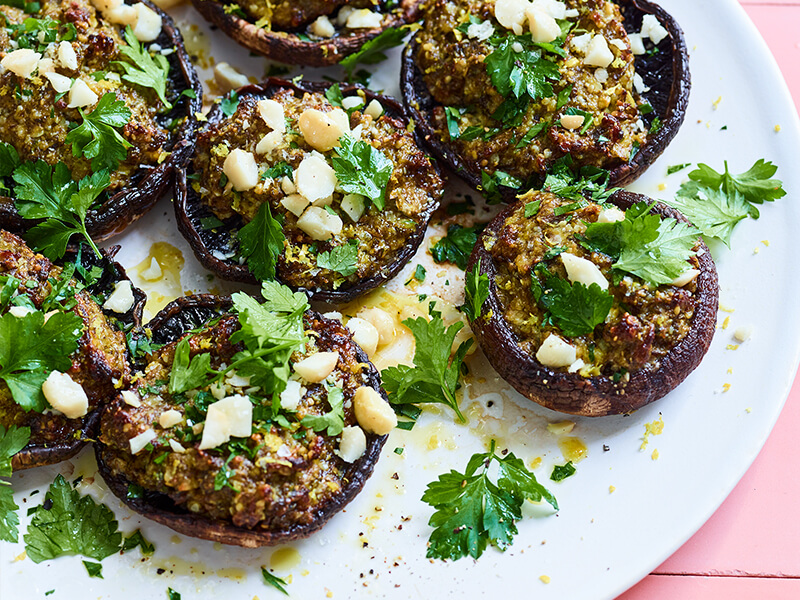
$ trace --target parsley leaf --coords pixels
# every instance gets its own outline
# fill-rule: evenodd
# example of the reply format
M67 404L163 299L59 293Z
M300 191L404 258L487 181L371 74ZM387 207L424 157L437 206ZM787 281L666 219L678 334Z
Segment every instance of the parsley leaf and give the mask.
M609 172L592 166L586 166L575 172L572 157L568 155L553 164L545 180L542 190L551 192L561 197L583 202L587 198L586 193L594 202L603 203L619 188L607 188Z
M235 90L230 92L230 94L222 98L220 102L220 107L224 115L229 118L234 115L238 108L239 102L239 98L237 93Z
M430 247L430 251L434 261L438 263L447 262L451 262L457 265L460 269L465 270L470 255L477 241L477 237L484 227L483 225L478 225L471 227L463 227L457 224L453 224L448 227L447 235L439 240Z
M463 474L454 470L439 476L438 480L428 485L422 500L437 509L428 522L434 529L429 540L427 557L456 560L466 556L479 559L489 544L503 551L512 544L514 535L518 533L515 522L522 518L522 505L526 499L537 501L545 500L558 511L558 504L552 494L537 482L535 477L512 452L501 458L495 452L495 443L493 439L489 453L472 455ZM500 476L495 484L489 479L488 470L493 461L498 464Z
M108 171L102 170L75 182L65 164L60 162L53 167L42 160L22 164L14 172L13 177L17 185L15 189L16 198L15 205L21 216L26 219L47 219L29 230L28 237L38 251L55 260L63 256L70 239L75 234L81 234L99 258L99 250L89 235L86 226L86 218L88 211L110 183Z
M92 159L91 165L93 170L98 171L102 169L115 170L121 161L126 160L128 148L132 146L115 128L122 128L130 121L132 114L123 101L116 100L116 96L112 91L103 95L94 109L91 113L83 113L83 120L82 124L69 132L65 138L65 142L72 145L73 156L82 156L88 159Z
M460 307L471 321L474 321L481 317L483 306L489 296L489 288L490 284L488 275L480 273L480 259L471 272L466 272L465 281L465 304Z
M352 80L354 71L358 64L366 64L371 65L379 63L387 59L387 55L383 51L393 48L402 44L407 34L419 28L418 24L413 26L391 27L386 29L377 36L363 44L358 51L345 57L339 64L345 69L346 80Z
M555 465L551 474L550 479L557 482L565 479L575 474L576 470L571 460L564 465Z
M344 397L342 388L336 387L330 387L327 391L327 399L330 406L331 410L323 415L307 415L302 418L302 424L318 431L326 430L327 436L336 436L342 433L344 426L344 420L343 403Z
M748 202L760 204L766 201L773 201L787 195L780 180L770 178L777 172L777 166L760 158L749 170L738 175L730 174L726 160L724 174L720 174L707 165L701 163L696 170L689 173L689 178L703 185L716 189L720 188L725 192L730 194L734 191L741 193Z
M532 275L532 289L534 297L549 313L553 321L566 337L576 337L591 333L597 325L605 321L613 304L613 296L594 282L588 287L579 282L571 283L544 270L544 280L541 284L535 274Z
M261 567L261 572L265 583L274 587L280 591L284 594L288 596L289 594L285 587L288 583L286 581L270 573L265 567Z
M646 203L642 202L627 210L623 221L612 223L592 223L587 226L584 242L589 248L605 253L615 259L614 269L627 272L640 277L654 285L668 284L689 268L687 259L694 255L694 247L697 241L696 230L671 218L661 219L658 215L650 214L650 208Z
M489 42L494 48L493 52L486 57L484 62L493 84L499 93L506 98L512 92L517 99L527 96L530 100L536 101L555 94L550 81L558 81L560 77L557 64L544 58L544 53L532 40L530 36L518 36L510 34L506 36L491 38ZM514 48L520 46L524 49L517 53Z
M13 474L11 464L13 456L23 449L28 444L30 437L30 428L11 425L7 429L0 424L0 477L9 477ZM18 507L13 498L13 490L9 481L0 479L0 540L17 543L19 535L19 518L17 513Z
M17 150L11 145L4 142L0 142L0 177L5 177L11 175L20 164L20 160Z
M130 25L125 27L124 38L128 45L120 45L119 50L130 62L117 61L113 63L124 69L125 73L122 77L125 81L147 88L153 89L166 110L171 110L172 104L166 100L166 87L169 75L169 64L165 56L156 51L154 59L134 35Z
M692 181L683 184L674 199L664 201L681 212L707 237L719 239L729 247L733 230L738 223L749 216L751 206L738 191L728 194L721 190L698 185Z
M173 363L170 375L168 390L170 394L179 394L195 388L202 387L206 384L206 377L210 370L210 361L211 355L207 353L200 353L190 358L190 342L191 336L186 336L178 342L175 349Z
M263 173L262 179L275 179L280 177L289 176L291 177L293 173L293 169L288 163L284 162L279 162L268 169Z
M478 189L482 191L489 204L496 204L502 202L503 198L500 189L501 186L517 190L523 185L522 181L503 171L498 170L489 175L485 170L481 174L481 184Z
M262 281L274 279L278 257L282 255L286 239L280 222L272 216L268 202L264 202L260 207L256 215L250 222L240 229L237 236L239 240L241 254L246 260L249 268L255 277Z
M341 91L339 83L333 83L325 92L325 98L329 101L331 105L338 107L342 107L343 99L343 95Z
M356 244L349 243L339 246L334 247L331 251L322 252L317 255L317 267L332 270L346 277L352 275L357 271L358 257L358 248Z
M38 506L34 509L32 520L24 537L28 557L36 563L68 553L80 554L96 560L101 560L119 551L122 543L122 537L117 527L117 522L112 511L102 504L96 504L91 497L81 495L70 487L60 473L51 485L45 497L45 504Z
M168 600L181 600L181 594L173 589L169 587L167 589L167 596Z
M134 533L123 539L122 550L123 553L131 551L139 546L142 556L152 555L155 551L155 547L152 543L145 539L140 530L137 529Z
M71 312L59 312L51 316L45 324L45 315L39 310L20 317L7 313L0 318L0 379L4 380L8 386L14 401L27 411L34 410L40 413L50 407L41 391L42 384L51 372L55 370L66 372L72 367L72 361L68 356L77 350L79 340L82 334L83 323L79 316Z
M100 563L96 563L84 560L82 562L85 567L89 577L104 579L102 575L102 566Z
M381 374L386 391L392 404L397 405L419 403L442 403L454 410L462 423L466 420L459 408L456 393L460 386L459 379L465 356L472 344L472 340L463 341L451 358L451 349L457 334L463 327L463 323L457 322L446 328L439 314L434 314L430 321L423 317L405 319L403 323L412 331L416 344L413 367L402 365L385 369Z
M393 163L387 158L385 154L366 142L355 140L351 135L343 135L339 140L339 145L335 150L336 154L330 158L340 186L346 192L360 194L369 198L379 210L384 210L385 204L386 188L393 171Z

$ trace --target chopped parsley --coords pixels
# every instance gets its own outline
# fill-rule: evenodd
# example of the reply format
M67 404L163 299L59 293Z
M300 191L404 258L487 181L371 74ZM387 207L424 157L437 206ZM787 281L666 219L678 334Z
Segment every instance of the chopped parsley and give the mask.
M489 292L490 284L488 275L480 273L480 259L471 271L467 272L465 278L465 304L460 307L471 321L474 321L481 317L483 306L489 296Z
M90 577L103 579L102 570L102 564L83 560L82 562L89 576Z
M261 572L265 583L275 588L284 594L288 596L289 594L285 587L288 584L285 580L274 575L269 572L266 567L261 567Z
M704 163L699 164L697 169L689 173L689 181L682 184L675 198L665 202L684 213L689 219L706 237L719 239L728 246L734 228L738 222L749 216L756 219L760 216L756 205L782 198L786 193L780 180L772 178L777 171L777 165L759 158L748 171L737 175L730 174L726 160L724 166L724 173L719 173Z
M12 477L12 458L28 444L30 437L30 428L11 425L7 428L0 424L0 477L5 478ZM18 507L13 498L13 490L10 482L5 479L0 479L0 540L17 543L19 536L19 517L17 513Z
M501 193L500 187L510 188L517 191L523 185L522 181L503 171L497 170L492 175L483 170L481 174L481 184L479 188L483 193L489 204L496 204L503 201L503 197Z
M65 138L65 142L72 145L73 155L91 159L92 170L108 169L112 171L116 169L121 161L125 160L127 156L127 151L132 145L121 136L117 129L123 127L130 121L132 114L123 101L116 99L116 95L112 91L103 95L92 112L83 114L83 123L70 131Z
M222 98L220 102L220 107L223 113L226 117L231 118L236 112L238 108L239 102L239 98L237 93L235 90L230 92L230 94Z
M358 261L358 247L356 242L337 246L328 251L322 252L317 255L317 267L331 270L347 277L356 273Z
M456 393L460 386L459 380L465 356L472 344L472 340L463 341L451 358L451 349L457 334L464 326L462 322L457 322L446 328L440 314L434 310L430 321L423 317L405 319L403 323L411 330L416 342L414 366L401 365L383 370L381 376L390 401L394 405L421 403L439 403L447 405L454 411L461 422L466 420L459 408Z
M501 458L495 451L495 443L493 439L489 452L476 454L471 457L463 474L452 470L428 485L421 499L436 509L428 524L434 528L429 540L427 557L456 560L468 556L478 559L490 544L502 552L513 543L513 538L518 532L516 524L522 517L522 505L526 499L534 502L547 501L557 512L558 506L556 499L545 487L538 483L534 475L525 466L523 461L510 452ZM498 469L498 476L495 483L489 477L489 467L496 462Z
M391 27L384 30L377 36L368 41L356 52L347 56L339 63L345 70L345 75L347 80L352 80L356 66L360 64L373 65L382 62L387 59L385 51L402 44L405 37L411 32L419 28L418 24L399 27Z
M133 550L138 547L140 550L142 555L147 556L152 555L155 550L155 545L145 539L140 530L137 529L134 533L124 538L122 546L122 552L128 552Z
M272 216L268 202L264 202L260 206L256 215L251 221L239 230L237 235L241 254L245 259L250 270L256 278L262 281L274 280L278 258L283 254L286 239L280 221Z
M385 204L386 188L393 171L393 163L385 154L366 142L355 140L351 135L344 135L339 140L339 146L335 148L335 155L330 159L341 189L349 193L360 194L370 199L379 210L384 210Z
M697 231L690 226L670 218L662 219L659 215L650 213L651 207L642 201L626 211L624 220L612 223L592 223L588 225L583 243L592 250L603 252L616 261L612 266L614 270L635 275L654 285L669 284L689 268L688 259L695 254L694 247L697 242Z
M552 471L550 478L553 481L559 482L573 475L577 471L571 461L563 465L555 465Z
M613 304L613 296L596 283L587 286L579 282L572 283L552 274L541 263L536 270L544 277L541 282L535 273L532 274L532 291L534 298L547 312L546 318L552 321L566 337L576 337L591 333L597 325L605 321Z
M690 166L693 163L685 163L683 164L672 165L667 168L667 175L671 175L675 173L679 172Z
M430 252L435 262L439 263L446 262L451 262L457 265L460 269L465 270L470 255L477 241L477 237L484 227L483 225L478 225L471 227L463 227L457 224L453 224L448 227L447 235L434 243L430 248Z
M89 496L82 496L68 484L60 473L50 486L45 498L45 503L34 508L32 520L24 537L28 557L36 563L66 554L78 554L97 560L101 560L120 551L123 536L119 532L113 512L103 504L98 504Z
M336 387L329 387L327 390L327 400L331 410L323 415L307 415L303 417L301 423L305 426L311 427L315 432L326 430L327 435L332 436L336 436L341 434L344 427L344 417L343 406L344 396L342 388Z
M154 90L167 111L171 109L172 105L166 98L166 88L170 69L167 57L157 52L152 56L142 45L134 35L129 24L124 30L124 38L127 45L119 45L119 52L131 62L117 61L114 64L122 68L126 73L121 76L125 81Z
M607 185L609 175L608 171L592 166L585 166L576 171L571 156L567 155L554 163L547 175L542 190L551 192L561 197L581 202L585 201L588 197L598 203L604 203L618 188L609 189Z

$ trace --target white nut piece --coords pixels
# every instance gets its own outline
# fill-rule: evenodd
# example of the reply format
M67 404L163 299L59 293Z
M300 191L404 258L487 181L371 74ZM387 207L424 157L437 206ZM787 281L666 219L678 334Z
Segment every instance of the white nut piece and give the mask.
M62 413L69 419L73 419L85 416L88 410L88 398L81 385L74 381L68 374L53 370L42 384L42 392L45 398L54 409Z
M560 123L565 129L570 130L575 130L580 128L584 124L585 118L583 115L565 115L560 118Z
M672 281L672 285L679 287L683 287L687 285L696 279L700 273L700 271L696 269L688 269Z
M157 281L163 276L163 272L160 265L155 257L151 257L151 261L149 266L141 272L141 276L144 280L149 281Z
M25 306L11 306L7 312L17 318L21 318L36 311L35 310Z
M50 58L43 58L38 62L37 67L38 73L43 76L49 73L53 73L55 70L55 65L54 61Z
M158 420L159 424L162 428L167 429L172 427L183 421L183 415L178 411L174 409L170 409L161 413Z
M280 405L282 409L290 411L296 411L299 403L305 394L307 390L301 385L299 381L293 380L289 380L286 385L286 387L280 395Z
M158 436L153 429L148 429L129 440L131 453L135 455L142 450Z
M614 207L605 208L599 213L597 221L599 223L607 223L620 222L625 220L625 213L621 209Z
M384 109L380 102L376 99L372 99L367 106L364 112L364 114L371 116L372 118L376 120L384 113Z
M226 62L219 62L214 67L214 80L221 89L225 93L243 86L249 83L247 77L242 74Z
M339 352L318 352L298 362L294 363L293 368L294 372L307 381L311 383L319 383L328 377L334 370L339 359Z
M359 459L363 455L366 450L366 437L363 430L357 426L347 426L342 431L340 445L337 453L345 462L352 463Z
M573 364L577 359L577 353L575 348L557 335L551 333L544 341L536 353L536 358L542 365L554 368L567 367Z
M561 35L561 28L553 17L540 9L536 6L529 6L526 10L526 14L529 24L529 28L534 41L540 43L548 43L553 41Z
M186 450L180 443L173 439L169 439L168 442L173 452L180 453L184 453Z
M571 40L570 45L578 52L585 54L588 50L589 43L591 42L593 36L589 33L586 33L579 36L576 36Z
M137 13L133 6L121 3L120 4L104 12L103 15L108 21L123 25L129 25L133 26L137 18Z
M295 183L297 187L297 191L311 202L331 196L334 192L337 182L335 171L327 162L323 156L315 152L304 157L297 169L295 175Z
M133 7L136 12L136 18L135 23L132 28L134 36L141 42L150 42L155 40L160 35L162 28L162 20L161 16L143 3L136 3Z
M368 321L357 317L348 320L347 327L352 333L354 341L362 348L369 358L372 358L377 349L380 337L377 328Z
M231 437L249 437L252 432L252 419L253 405L246 396L238 395L232 395L209 405L202 437L199 449L203 450L216 447L230 440Z
M386 435L397 426L397 418L393 409L373 387L363 386L356 390L353 400L354 412L359 425L366 431L378 435Z
M343 98L342 103L343 108L347 110L351 110L363 105L364 101L361 97L356 95L357 96L350 96Z
M223 164L223 172L231 183L236 191L245 191L251 189L257 185L259 178L258 166L252 153L237 148L228 154Z
M340 203L340 207L342 210L352 221L357 222L363 216L365 209L365 197L359 194L345 194Z
M567 272L568 279L573 283L580 283L588 287L594 283L604 290L608 289L609 283L597 265L584 258L576 256L570 253L564 252L559 255Z
M304 210L309 206L309 202L305 197L298 194L291 194L284 197L280 202L287 210L299 218L303 214Z
M80 108L94 105L99 99L98 95L81 79L76 79L71 86L68 96L68 108Z
M614 56L608 45L607 40L600 34L596 34L589 43L586 52L584 60L584 64L603 68L610 66L614 59Z
M506 29L511 30L517 35L521 35L523 30L522 25L526 18L526 11L530 4L527 0L497 0L494 9L496 20Z
M335 106L332 110L327 113L328 117L338 124L344 134L349 133L350 129L350 118L346 112L341 108Z
M337 215L328 213L324 208L314 206L310 206L297 221L298 227L308 235L311 239L319 241L325 241L330 239L341 232L343 225L341 218Z
M44 73L44 77L48 79L55 92L60 94L69 91L72 85L72 81L69 77L53 72Z
M340 123L334 120L329 114L317 109L307 109L300 116L298 120L299 130L308 144L313 148L321 152L326 152L338 145L338 141L344 132Z
M646 50L644 44L643 39L641 34L629 34L629 39L632 53L635 55L641 55L645 54Z
M258 100L257 108L262 119L272 130L283 134L286 130L285 111L283 105L276 101L271 99Z
M315 20L309 27L310 33L321 38L332 38L336 32L334 25L327 16L323 15Z
M664 38L668 36L668 32L660 23L655 15L649 14L643 17L641 35L643 38L648 36L655 45L659 44Z
M42 55L30 49L19 49L8 53L0 62L0 66L20 77L25 78L29 78L36 69L39 61Z
M104 309L112 311L119 314L125 314L133 307L135 300L130 280L123 280L116 283L113 291L106 300L103 306Z
M256 152L261 155L270 155L276 148L280 146L283 141L283 133L276 131L272 131L264 136L259 142L256 147Z
M142 403L137 394L133 392L128 390L121 391L122 400L128 405L135 408L141 407Z
M375 307L362 309L356 316L370 323L375 327L379 334L379 347L393 342L396 336L394 320L390 314L380 308Z
M67 41L61 41L58 46L57 55L59 61L64 68L71 70L77 70L79 65L77 55L71 42Z
M753 332L753 325L746 325L737 328L734 333L734 337L738 342L742 343L748 340L752 336Z
M380 27L383 19L382 15L365 8L354 10L348 17L346 23L346 27L352 29L358 29L375 28Z

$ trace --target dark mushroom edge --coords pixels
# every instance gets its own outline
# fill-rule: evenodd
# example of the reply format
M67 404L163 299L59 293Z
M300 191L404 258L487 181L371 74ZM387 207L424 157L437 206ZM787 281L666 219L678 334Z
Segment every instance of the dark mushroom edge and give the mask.
M709 347L716 327L719 289L716 268L707 246L698 239L694 268L700 271L694 282L694 311L684 337L668 348L664 355L617 381L605 374L588 376L546 367L532 354L521 347L522 341L505 317L504 307L498 299L497 277L500 271L491 254L483 245L487 237L495 238L510 215L521 207L518 203L504 210L485 228L470 257L468 272L473 270L480 260L480 272L489 277L489 295L478 318L471 322L471 326L485 354L496 371L521 394L543 406L559 412L591 417L630 413L662 397L679 385L699 364ZM653 203L648 197L619 190L608 201L624 211L640 202ZM682 223L689 223L677 210L656 202L652 211L664 218L672 218Z
M237 233L245 224L239 213L222 220L222 225L209 229L203 227L203 220L215 216L210 207L202 201L187 179L196 174L191 161L185 170L177 172L174 205L178 228L189 243L197 259L208 269L223 279L242 283L257 284L258 280L245 263L236 256L225 257L238 248ZM279 273L276 278L294 289L304 291L312 296L315 301L345 303L375 288L395 276L412 257L423 240L426 229L443 189L441 180L439 190L426 209L416 214L419 224L390 258L389 264L381 264L372 275L354 282L347 280L337 287L297 286L282 280ZM246 86L237 91L239 102L249 96L260 99L270 98L281 90L290 90L296 95L325 93L333 84L325 82L291 82L269 77L263 84ZM365 104L377 99L383 107L386 115L404 126L408 123L400 103L389 97L379 95L358 84L340 85L341 92L346 97L361 91L366 98ZM212 127L221 123L226 117L218 103L209 113L207 122L197 134L201 136ZM439 179L440 175L439 167L425 155L425 166L431 178ZM413 139L418 148L422 147L418 137L414 134ZM282 256L278 258L279 266L286 258Z
M174 105L171 110L157 115L156 120L159 125L166 128L176 123L170 130L169 142L163 149L168 155L158 165L142 165L122 188L107 197L100 206L89 210L86 220L87 231L95 241L101 241L118 234L152 208L172 182L176 170L184 167L193 152L198 121L196 116L202 109L202 84L186 51L182 36L171 17L148 0L139 1L157 13L162 19L162 31L154 42L143 42L144 47L155 43L165 49L175 49L166 58L170 67L170 75L167 88L167 99ZM36 221L21 218L14 205L14 198L0 195L0 227L16 233L21 233L35 225ZM139 2L127 0L127 4L134 5Z
M288 31L268 30L232 12L226 12L226 4L216 0L192 0L193 5L204 18L220 28L224 33L249 50L273 60L287 64L318 67L337 64L347 56L356 52L368 41L376 37L389 28L401 26L415 21L418 15L418 5L420 0L400 0L398 8L387 13L380 27L359 30L351 35L336 35L328 39L322 38L314 42L304 32L305 26Z
M641 97L652 106L652 112L640 115L646 128L650 128L657 117L661 125L655 133L650 133L645 144L639 148L629 160L609 169L608 186L624 186L634 181L658 158L677 133L684 120L688 106L691 84L688 53L682 30L673 17L657 4L644 0L615 0L624 18L624 27L629 34L640 31L644 15L654 15L669 34L647 54L635 56L635 70L649 90ZM482 171L458 152L455 145L438 135L434 111L444 109L431 95L423 79L423 75L414 58L418 47L419 32L411 38L403 53L401 73L401 90L405 107L418 132L433 155L477 191L483 191ZM499 182L498 191L503 201L511 203L522 190L540 186L546 173L533 172L520 189L512 189ZM578 161L574 161L577 167L583 166Z
M114 494L134 511L183 534L222 543L247 547L256 547L279 544L306 537L319 529L336 513L354 499L371 475L387 437L367 433L366 449L361 457L351 464L336 458L344 466L341 478L341 488L336 494L308 510L301 522L282 523L283 514L269 515L281 525L272 527L261 522L251 522L246 526L234 524L232 520L192 512L164 493L135 487L126 474L112 469L117 451L105 443L103 437L109 432L103 427L103 433L94 447L100 474ZM190 330L201 328L212 319L225 319L232 304L230 298L203 294L180 298L163 309L148 325L152 330L154 342L165 344L174 343ZM306 328L311 327L321 349L344 349L363 370L363 384L377 390L384 401L389 402L381 387L379 373L369 361L365 353L356 345L347 329L339 322L326 319L311 310L305 313ZM110 417L124 405L119 397L104 411L103 420ZM222 461L205 451L198 451L212 466ZM298 490L298 505L302 506L304 490Z
M112 259L119 248L113 247L103 253L103 259L97 258L86 244L78 248L70 249L60 265L79 262L88 272L97 267L102 270L95 282L85 288L73 311L83 319L85 330L73 359L73 367L69 373L80 377L89 401L89 411L85 417L70 419L59 413L44 414L33 411L26 412L9 397L0 400L0 424L31 427L30 442L12 458L13 471L53 464L70 458L95 436L101 406L116 393L116 384L126 384L130 374L131 357L125 342L125 334L139 332L146 297L142 291L132 286L134 302L128 311L121 314L102 308L102 302L113 290L117 282L128 281L124 268ZM38 282L37 288L27 288L28 293L40 298L48 288L44 288L54 265L47 259L28 250L23 240L12 234L0 231L0 255L3 261L3 274L21 264L29 276L25 281ZM103 314L104 323L98 326L96 317ZM89 322L93 323L91 336L87 327ZM100 306L101 313L92 304Z

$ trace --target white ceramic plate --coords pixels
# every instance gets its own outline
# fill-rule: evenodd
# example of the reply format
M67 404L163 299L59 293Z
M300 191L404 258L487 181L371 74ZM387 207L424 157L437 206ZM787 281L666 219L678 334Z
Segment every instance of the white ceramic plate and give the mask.
M508 597L522 593L552 599L612 598L637 582L679 547L713 513L753 461L779 414L798 364L800 328L796 306L800 285L794 269L800 206L792 198L800 187L800 131L794 108L776 65L757 32L735 0L665 0L663 4L684 27L691 54L693 85L691 105L683 129L658 162L635 185L633 190L657 197L669 197L687 172L666 177L667 165L704 162L720 170L726 158L733 172L742 172L760 157L775 161L790 196L762 209L761 219L742 222L733 236L733 249L715 248L721 286L720 324L730 316L728 328L719 330L704 363L668 397L627 418L577 419L573 434L587 444L588 457L577 465L576 475L558 484L547 481L552 465L565 463L556 438L545 426L563 418L524 400L493 375L478 355L471 366L490 375L485 383L468 385L469 404L494 402L482 419L472 418L469 426L455 426L449 412L425 413L415 432L393 431L372 479L353 503L310 539L277 549L243 550L183 537L130 513L93 477L95 466L90 451L57 468L44 468L15 475L13 482L26 526L25 509L39 503L56 472L86 477L80 489L102 499L115 511L125 532L139 527L158 546L154 557L145 560L136 552L103 561L104 580L89 579L78 557L64 557L38 565L23 556L23 545L0 544L0 595L4 598L43 598L46 591L56 589L49 598L165 598L168 585L188 597L268 598L280 595L261 581L260 566L273 566L295 598L390 597ZM532 506L512 547L505 554L489 549L479 561L432 562L425 558L431 508L419 501L426 484L451 468L463 470L470 455L482 449L491 437L528 461L540 455L543 464L534 473L556 493L562 510L556 515ZM174 227L171 205L166 200L119 240L123 265L132 266L143 260L154 241L166 240L182 251L187 264L173 293L206 289L211 285ZM189 8L174 11L187 37L205 36L211 46L202 54L228 61L255 77L262 77L266 62L252 57L216 31L212 33ZM396 94L397 56L395 52L373 81ZM640 450L646 425L662 413L664 434L652 436L646 449ZM733 351L733 330L751 325L753 337ZM233 289L213 282L216 291ZM429 260L419 254L411 264ZM391 450L406 447L401 457Z

